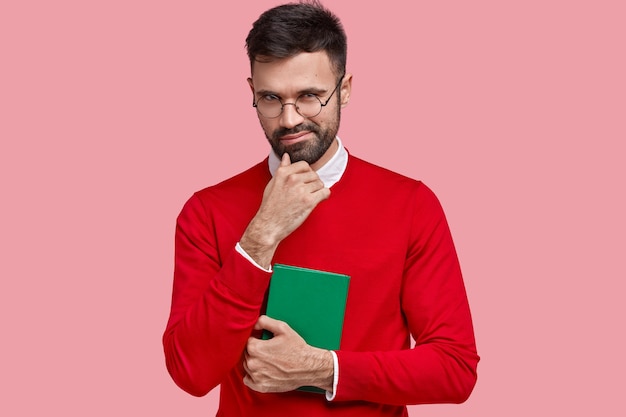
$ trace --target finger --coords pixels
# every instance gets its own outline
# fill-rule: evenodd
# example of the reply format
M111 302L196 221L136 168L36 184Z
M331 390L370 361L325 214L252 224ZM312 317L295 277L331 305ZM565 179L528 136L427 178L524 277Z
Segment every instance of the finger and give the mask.
M254 344L257 339L253 337L249 337L247 343L246 342L246 347L244 351L244 355L247 356L252 348L254 348Z
M281 176L286 178L292 175L297 174L301 174L305 173L317 175L315 171L304 161L300 161L295 163L291 163L287 165L282 165L282 159L281 164L275 172L275 176L281 177Z
M282 156L280 166L282 167L291 165L290 157L288 153L286 151Z
M278 320L272 318L266 315L261 315L257 321L255 325L255 329L260 330L262 329L267 330L274 334L275 336L282 333L285 333L286 328L290 328L285 322Z
M320 188L324 186L323 182L322 182L317 173L313 171L308 172L291 173L286 175L285 182L288 186L296 186L300 184L308 184L315 183L320 185Z
M247 376L244 376L243 381L244 385L251 389L254 389L254 383L249 375L245 375Z
M247 363L247 360L243 360L242 362L242 366L244 370L244 372L248 375L250 374L250 370Z
M254 327L255 330L262 330L266 328L264 326L263 328L266 319L269 318L269 317L265 315L261 315L257 320Z
M318 203L329 198L331 194L331 190L329 188L323 187L313 193L317 199L317 203Z
M309 193L314 193L321 190L326 188L324 184L320 179L309 182L303 184L303 190Z
M309 163L303 160L302 160L295 162L291 163L291 166L298 169L298 170L303 171L305 170L314 171L309 164Z

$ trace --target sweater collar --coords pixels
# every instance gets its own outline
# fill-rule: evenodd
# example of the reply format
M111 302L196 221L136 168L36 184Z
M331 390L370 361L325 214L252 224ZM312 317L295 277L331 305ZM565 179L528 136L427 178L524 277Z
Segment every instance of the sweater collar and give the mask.
M333 156L327 163L317 170L317 173L324 184L325 188L329 188L340 180L347 166L348 158L348 154L339 137L337 135L336 139L338 143L338 148L336 152ZM273 177L280 164L280 158L272 151L269 155L268 161L269 169Z

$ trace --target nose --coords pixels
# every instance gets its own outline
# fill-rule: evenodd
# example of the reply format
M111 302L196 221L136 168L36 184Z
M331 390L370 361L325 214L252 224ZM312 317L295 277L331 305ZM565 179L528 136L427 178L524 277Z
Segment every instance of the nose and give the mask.
M295 103L283 103L283 110L279 118L279 122L281 126L285 128L290 129L302 123L304 119L296 110L296 106Z

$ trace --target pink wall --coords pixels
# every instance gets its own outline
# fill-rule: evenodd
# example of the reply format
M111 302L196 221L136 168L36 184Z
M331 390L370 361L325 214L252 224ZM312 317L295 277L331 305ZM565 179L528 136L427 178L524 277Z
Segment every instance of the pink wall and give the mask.
M474 316L479 352L479 383L466 404L411 407L411 416L623 415L624 336L625 163L626 119L625 12L622 1L527 1L365 2L326 0L343 20L349 37L349 69L354 75L352 102L344 112L340 134L351 153L426 182L438 194L447 213L461 259ZM0 9L0 176L2 196L0 237L1 415L130 416L208 416L216 413L216 392L198 400L177 389L165 371L160 340L168 313L172 271L174 219L191 192L238 172L264 157L268 151L250 102L244 40L252 21L275 1L225 2L217 8L207 2L35 0L4 2Z

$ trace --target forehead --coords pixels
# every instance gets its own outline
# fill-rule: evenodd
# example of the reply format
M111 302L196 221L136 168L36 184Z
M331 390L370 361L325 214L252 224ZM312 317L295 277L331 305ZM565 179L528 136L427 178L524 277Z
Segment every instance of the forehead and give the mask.
M255 61L253 65L252 81L256 90L279 91L293 89L299 89L313 87L324 87L335 83L335 77L331 63L326 52L321 51L310 53L301 53L292 57L264 62Z

